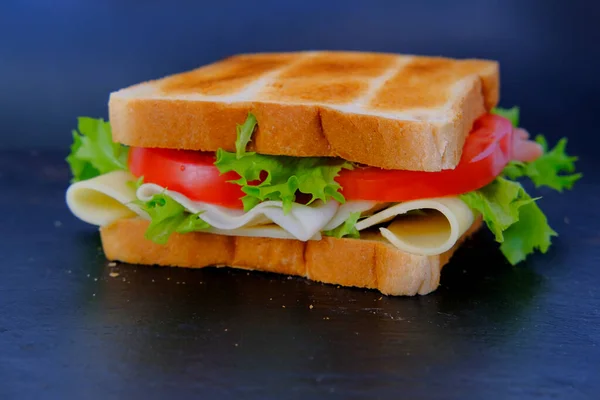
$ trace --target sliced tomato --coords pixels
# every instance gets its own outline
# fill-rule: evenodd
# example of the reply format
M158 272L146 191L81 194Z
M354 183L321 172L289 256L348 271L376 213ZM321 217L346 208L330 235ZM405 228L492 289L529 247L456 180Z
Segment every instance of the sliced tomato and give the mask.
M513 146L513 128L509 120L495 115L486 114L475 121L473 129L466 140L459 165L454 170L445 170L437 172L429 172L398 170L385 170L374 167L357 168L353 170L342 170L336 180L342 187L342 193L347 200L372 200L386 202L394 202L457 195L478 189L492 182L511 159Z
M523 150L528 146L532 146L525 136L514 139L513 128L509 120L498 116L488 114L477 119L471 132L467 138L460 163L454 170L446 170L438 172L426 172L395 170L385 170L374 167L358 167L353 170L342 170L336 180L342 187L342 192L347 200L372 200L384 202L395 202L460 194L481 188L495 179L510 160L513 154L513 146L518 146ZM144 181L154 183L185 195L191 199L234 208L242 208L240 199L244 195L239 186L228 182L239 178L238 174L231 172L221 175L214 165L215 157L214 153L165 149L141 148L131 148L129 154L129 168L134 176L144 176Z
M242 208L242 203L240 199L244 195L239 185L227 181L239 179L239 174L231 172L221 175L215 165L215 153L167 149L149 148L140 148L132 147L129 152L128 166L132 174L137 177L144 176L144 182L153 183L185 195L192 200L200 201L232 208Z

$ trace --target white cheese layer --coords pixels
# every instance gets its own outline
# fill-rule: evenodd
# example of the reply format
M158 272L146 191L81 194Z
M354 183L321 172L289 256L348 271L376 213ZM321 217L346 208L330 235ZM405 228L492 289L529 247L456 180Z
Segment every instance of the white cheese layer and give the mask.
M356 228L360 231L385 222L392 221L388 226L379 228L381 235L397 248L405 252L422 255L437 255L450 250L462 235L467 231L474 221L475 217L473 212L463 201L456 197L444 197L446 198L427 199L412 201L396 204L357 223ZM409 215L399 218L398 217L417 210L434 210L434 212L427 211L421 215Z
M137 216L149 219L147 214L131 202L137 199L144 201L150 200L155 194L164 193L179 203L188 211L194 213L202 212L201 218L212 226L206 232L238 236L250 236L295 239L303 241L321 239L320 231L334 228L348 218L351 212L367 210L373 206L374 202L348 202L342 206L337 202L331 201L324 203L317 201L309 206L293 203L290 213L284 214L281 201L269 201L261 203L248 212L241 210L222 207L207 203L191 200L180 193L167 190L155 184L142 184L136 192L127 182L136 180L128 171L115 171L87 180L72 184L67 191L67 205L75 216L88 223L100 226L107 225L121 218Z
M140 200L148 201L156 194L163 193L174 199L188 211L195 213L202 212L201 219L217 229L231 231L236 229L274 223L297 239L303 241L309 240L317 235L320 240L320 232L323 228L335 215L339 207L339 203L335 201L329 201L325 203L318 201L310 206L294 203L288 213L284 214L282 201L266 201L259 204L247 212L236 209L231 209L189 199L180 193L167 190L155 184L144 184L137 190L137 196Z
M122 218L129 218L138 215L148 218L138 207L129 203L136 199L136 190L127 183L135 179L128 171L115 171L91 179L71 184L66 193L66 203L70 210L75 216L83 221L94 225L103 226Z
M76 217L91 224L103 226L122 218L139 217L149 219L148 215L133 203L136 199L148 201L156 194L165 193L183 206L188 211L194 213L202 212L201 218L212 226L206 232L224 235L261 237L302 240L321 240L321 231L333 229L341 224L354 212L363 212L373 209L377 203L369 201L349 201L342 205L332 200L324 204L319 201L309 206L294 203L290 212L284 215L281 202L269 201L261 203L248 212L191 200L180 193L167 190L155 184L144 184L136 191L128 182L136 180L128 171L115 171L88 180L75 183L68 188L66 195L67 205ZM378 238L368 234L369 239L385 240L401 251L421 255L437 255L449 250L473 223L475 217L471 209L457 197L435 198L394 204L358 222L356 228L360 231L380 224ZM416 210L431 210L415 215L409 212Z

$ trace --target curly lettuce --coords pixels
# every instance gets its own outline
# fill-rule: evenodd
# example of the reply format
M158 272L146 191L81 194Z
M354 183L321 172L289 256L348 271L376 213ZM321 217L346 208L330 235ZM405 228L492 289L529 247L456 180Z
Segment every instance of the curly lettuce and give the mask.
M78 130L73 130L73 143L70 149L70 153L66 160L70 167L73 176L72 182L90 179L103 174L117 170L127 170L127 165L128 147L112 142L112 135L110 123L106 122L102 119L95 119L81 116L78 120Z
M343 223L334 229L330 230L323 231L323 235L338 238L348 237L353 238L360 238L359 232L355 226L361 216L361 212L353 212Z
M527 177L538 187L545 186L561 192L565 189L571 189L574 183L583 176L574 172L577 158L566 154L566 138L561 139L553 149L549 151L545 138L539 134L535 139L544 148L544 154L533 162L510 162L499 177L490 184L478 190L463 194L460 197L469 207L481 214L484 221L499 243L501 251L509 262L514 265L522 261L530 254L538 250L544 254L549 250L552 238L558 235L549 225L546 217L537 204L538 198L532 198L516 179ZM502 116L510 120L516 128L519 123L519 110L517 106L510 109L494 108L492 113Z
M200 213L188 213L183 206L166 194L161 193L155 195L148 201L144 201L138 200L133 202L146 212L150 217L151 221L145 233L145 238L159 244L166 244L170 236L174 233L186 233L200 231L210 228L210 225L200 217Z
M479 212L490 230L494 235L497 242L501 243L500 249L509 262L514 265L525 259L530 254L537 250L546 253L551 244L551 238L558 235L549 225L546 217L536 203L537 198L532 198L519 183L500 177L482 189L464 194L459 197L471 208Z
M512 180L524 177L529 178L534 184L536 188L543 187L547 187L561 192L565 189L571 189L576 181L582 178L582 173L574 173L577 157L567 155L566 151L567 139L563 137L552 150L548 151L547 140L541 135L537 135L535 141L541 145L544 150L544 154L534 161L526 163L517 161L511 161L503 171L502 175Z
M240 186L245 195L242 199L244 210L248 211L261 202L269 200L282 201L284 213L288 213L298 196L302 194L310 196L308 204L320 199L324 202L332 199L342 203L346 200L340 192L341 186L334 180L343 167L351 170L352 166L348 162L317 157L301 157L269 156L245 151L246 146L249 141L256 125L256 118L249 112L246 122L238 128L235 153L219 149L216 154L216 160L215 165L221 173L233 171L240 175L239 179L232 181Z

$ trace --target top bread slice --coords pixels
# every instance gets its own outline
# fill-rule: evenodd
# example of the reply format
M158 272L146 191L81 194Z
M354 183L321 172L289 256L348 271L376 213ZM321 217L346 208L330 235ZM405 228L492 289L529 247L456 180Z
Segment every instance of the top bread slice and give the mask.
M236 125L244 122L249 111L258 119L258 128L249 147L258 153L301 157L318 156L339 157L350 161L383 168L425 171L436 171L455 168L461 157L463 145L475 119L496 105L499 97L499 68L497 62L484 60L458 60L449 58L353 52L297 52L237 55L191 71L136 85L112 93L108 102L114 141L131 146L213 151L220 148L231 151L235 149Z

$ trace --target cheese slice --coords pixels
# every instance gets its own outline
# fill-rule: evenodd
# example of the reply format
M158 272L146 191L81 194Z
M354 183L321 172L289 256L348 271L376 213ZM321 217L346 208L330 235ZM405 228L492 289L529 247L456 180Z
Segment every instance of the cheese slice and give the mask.
M461 200L455 197L418 200L400 203L377 213L357 223L356 228L360 231L376 225L392 221L388 226L379 228L381 235L395 247L405 252L422 255L437 255L448 251L468 229L472 224L475 218L473 211ZM406 214L416 210L424 210L424 213L412 214Z
M337 227L345 222L349 218L352 213L356 212L360 212L362 213L371 209L375 206L376 202L370 201L348 201L341 205L332 219L324 226L323 230L331 230Z
M127 182L136 180L128 171L114 171L88 180L78 182L71 184L66 193L66 203L72 213L83 221L94 225L103 226L122 218L129 218L139 215L147 217L143 211L131 203L136 199L136 192Z
M140 200L148 201L156 194L163 193L169 196L179 203L188 211L194 213L202 212L200 218L215 228L230 231L240 228L262 225L273 223L279 226L298 240L305 241L310 239L320 232L334 216L339 207L339 203L335 201L329 201L325 203L318 201L309 206L293 203L290 211L286 214L283 210L283 205L281 201L266 201L259 204L247 212L236 209L231 209L203 202L193 201L180 193L167 190L155 184L144 184L137 190L137 196Z

